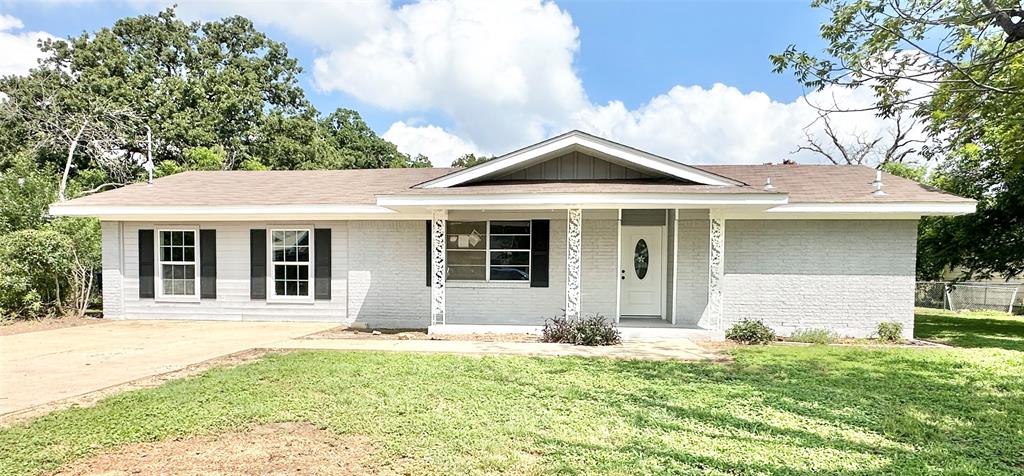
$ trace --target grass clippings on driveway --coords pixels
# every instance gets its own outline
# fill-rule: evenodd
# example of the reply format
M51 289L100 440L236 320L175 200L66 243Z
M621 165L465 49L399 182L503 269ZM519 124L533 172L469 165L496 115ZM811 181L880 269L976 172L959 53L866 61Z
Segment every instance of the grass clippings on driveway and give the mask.
M790 474L855 473L922 474L943 470L951 474L1014 474L1024 469L1024 353L999 350L874 349L772 346L732 350L732 364L635 361L578 358L472 357L408 354L305 352L269 356L259 361L112 397L91 408L60 411L19 426L0 430L0 460L9 474L36 474L123 445L210 435L273 422L307 422L336 434L365 436L375 450L365 464L411 474L552 473L640 474Z

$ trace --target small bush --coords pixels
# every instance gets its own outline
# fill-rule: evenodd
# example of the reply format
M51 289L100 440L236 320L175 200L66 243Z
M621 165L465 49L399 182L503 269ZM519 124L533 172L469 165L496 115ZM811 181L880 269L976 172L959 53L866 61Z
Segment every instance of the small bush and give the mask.
M837 335L832 331L825 329L798 329L792 333L788 340L796 342L819 344L829 344L835 341Z
M767 344L777 339L774 331L759 320L745 320L736 323L726 331L725 337L730 340L745 344Z
M621 340L621 335L614 323L607 320L600 314L578 318L569 318L564 315L546 320L542 335L542 342L563 343L591 346L620 344Z
M876 332L880 341L886 342L898 342L903 340L902 335L903 327L901 323L895 322L879 322Z

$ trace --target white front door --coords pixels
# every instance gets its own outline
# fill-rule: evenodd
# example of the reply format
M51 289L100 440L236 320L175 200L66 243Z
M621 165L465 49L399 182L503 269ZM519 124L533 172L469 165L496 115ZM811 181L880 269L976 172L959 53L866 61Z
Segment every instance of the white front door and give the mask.
M665 257L663 234L664 226L621 226L620 315L624 317L637 316L663 318L664 267Z

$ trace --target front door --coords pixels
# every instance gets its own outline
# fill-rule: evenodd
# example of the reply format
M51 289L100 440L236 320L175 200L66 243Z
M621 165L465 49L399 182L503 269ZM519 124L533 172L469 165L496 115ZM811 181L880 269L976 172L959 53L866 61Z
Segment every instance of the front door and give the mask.
M665 256L663 235L664 226L621 226L620 315L624 317L663 317L664 268Z

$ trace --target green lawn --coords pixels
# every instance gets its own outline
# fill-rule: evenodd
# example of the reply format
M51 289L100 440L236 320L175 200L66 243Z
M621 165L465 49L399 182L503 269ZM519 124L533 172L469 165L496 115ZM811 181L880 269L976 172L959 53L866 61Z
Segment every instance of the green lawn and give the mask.
M915 330L916 337L961 347L978 348L1000 348L1020 351L1024 351L1024 316L1011 316L1004 312L986 311L977 311L969 313L956 313L951 311L920 308L916 309Z
M469 357L398 354L306 352L272 356L241 367L214 370L156 388L117 395L89 408L60 411L21 426L0 430L0 474L35 474L97 451L125 443L216 432L258 422L307 421L336 432L367 435L378 444L374 462L402 464L400 469L415 474L447 473L752 474L888 473L893 474L1021 474L1024 468L1024 352L1001 349L885 349L771 346L736 349L733 363L674 363L572 358Z

